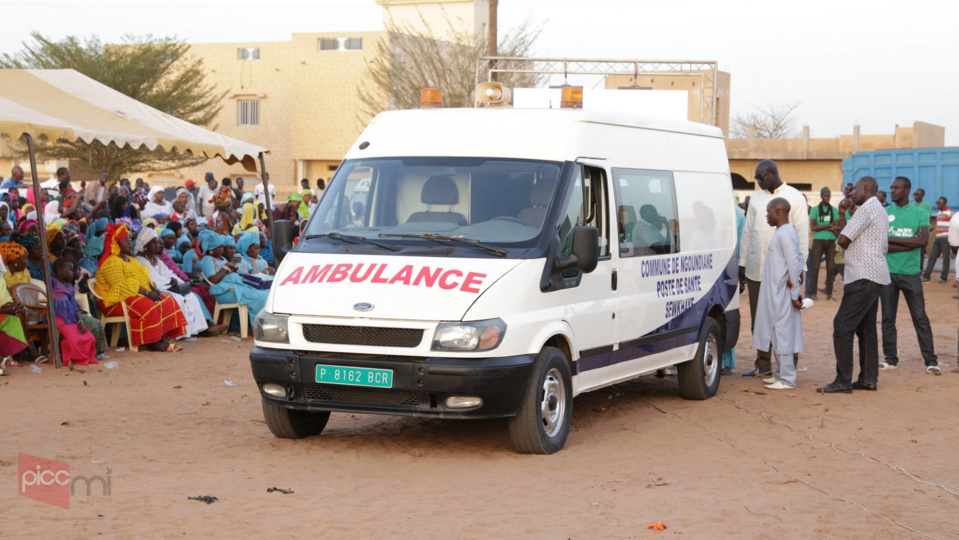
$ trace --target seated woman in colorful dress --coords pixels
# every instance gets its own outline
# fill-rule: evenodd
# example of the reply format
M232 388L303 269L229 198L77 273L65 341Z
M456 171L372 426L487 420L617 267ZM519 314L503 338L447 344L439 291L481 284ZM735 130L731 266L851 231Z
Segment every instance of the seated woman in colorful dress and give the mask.
M73 262L66 258L61 258L53 263L52 291L54 311L58 330L60 335L60 346L63 364L89 365L97 363L97 337L79 318L81 310L75 299L73 283L75 266Z
M44 272L43 267L49 264L44 260L42 248L39 237L34 235L26 234L18 237L17 242L27 250L27 265L31 278L40 281L44 281Z
M226 330L226 325L211 325L212 316L197 294L191 293L191 282L183 280L168 268L160 258L162 246L156 233L151 229L143 229L137 238L135 249L138 255L137 260L149 271L151 280L159 289L172 296L177 302L187 321L187 334L181 337L190 337L206 332L213 334L219 334Z
M244 283L235 264L222 260L224 238L212 231L205 230L200 232L200 240L204 256L200 262L200 268L203 275L211 284L211 292L220 304L239 303L247 306L251 326L258 312L265 306L269 291L256 289Z
M66 245L66 240L63 231L63 226L58 222L49 222L46 226L46 239L48 250L48 256L51 263L56 261L62 254L62 252Z
M181 348L167 341L175 339L186 332L187 322L174 298L159 291L150 279L148 269L142 266L133 256L132 244L126 226L111 224L107 229L104 252L97 275L94 290L103 299L99 301L101 311L108 317L122 314L121 302L127 305L132 333L129 337L131 346L139 347L144 346L156 351L176 352Z
M242 256L242 261L238 266L239 272L247 274L264 274L271 275L275 272L264 259L259 256L260 250L260 237L259 233L248 233L242 234L237 242L237 252Z
M14 356L19 355L23 361L29 360L25 356L32 353L36 357L36 351L28 344L19 315L23 314L24 307L14 302L8 290L4 280L0 280L0 353L0 375L3 375L9 363L13 361Z
M0 245L0 258L6 267L6 271L3 275L3 280L8 288L19 283L31 283L31 277L27 265L27 250L23 246L16 242L2 242Z

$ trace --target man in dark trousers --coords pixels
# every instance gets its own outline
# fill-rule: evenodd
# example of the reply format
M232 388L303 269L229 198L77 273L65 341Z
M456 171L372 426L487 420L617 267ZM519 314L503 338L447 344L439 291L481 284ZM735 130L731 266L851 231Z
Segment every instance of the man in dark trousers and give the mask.
M885 210L876 197L878 187L875 179L867 176L859 179L855 184L851 198L844 199L839 205L840 221L833 229L839 236L838 243L843 250L845 259L844 294L833 322L834 326L833 340L836 359L836 376L833 382L816 390L821 393L850 393L854 390L876 390L878 377L878 338L876 330L876 321L878 306L878 296L882 287L891 283L886 258L887 250L888 218ZM853 336L859 339L860 374L858 380L853 384ZM844 214L849 209L853 217L846 224Z
M917 334L918 342L926 367L927 373L939 375L940 370L934 350L933 337L929 320L925 311L923 289L920 279L920 248L929 241L929 217L923 209L909 202L911 182L908 178L900 177L893 181L890 190L893 204L886 208L888 219L888 252L886 256L891 282L883 287L880 294L882 310L882 343L885 360L879 364L880 369L895 369L899 363L896 322L900 293L904 296Z
M833 300L833 284L835 276L834 267L836 234L832 231L832 226L838 221L839 213L837 209L830 205L831 192L828 187L823 187L820 193L821 197L820 204L810 209L809 215L810 223L810 228L813 232L813 241L809 273L806 285L806 296L813 300L817 300L817 291L819 272L822 257L825 255L826 263L826 273L825 290L828 300Z

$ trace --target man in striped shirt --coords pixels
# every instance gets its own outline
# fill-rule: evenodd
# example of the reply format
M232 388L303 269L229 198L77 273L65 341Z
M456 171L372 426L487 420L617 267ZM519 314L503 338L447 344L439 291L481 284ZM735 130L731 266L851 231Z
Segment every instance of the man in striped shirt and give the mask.
M946 282L950 266L950 247L948 239L949 225L953 213L947 205L947 199L944 197L940 197L935 204L938 211L936 218L935 238L922 279L923 282L929 282L934 268L935 263L940 254L942 255L942 269L938 283L942 284Z

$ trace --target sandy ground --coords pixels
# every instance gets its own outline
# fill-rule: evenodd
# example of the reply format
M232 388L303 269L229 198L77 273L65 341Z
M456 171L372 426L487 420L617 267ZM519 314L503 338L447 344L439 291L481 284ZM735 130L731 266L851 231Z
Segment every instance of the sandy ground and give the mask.
M680 400L675 379L648 377L580 396L575 401L572 432L565 450L553 456L523 456L513 453L504 421L439 421L393 417L334 414L323 436L296 441L274 439L265 425L246 357L251 341L199 340L178 354L110 352L120 369L85 368L83 372L44 368L42 375L19 368L0 381L4 406L0 443L0 537L235 537L242 536L321 537L480 537L615 538L675 536L894 538L914 536L955 537L959 531L959 468L956 464L959 374L955 373L957 309L952 286L932 283L925 289L940 359L950 364L941 377L925 375L907 313L900 325L901 368L880 374L879 392L818 396L813 388L834 378L831 320L839 303L821 302L804 316L807 351L802 358L799 386L795 391L766 392L759 381L740 378L755 353L740 346L737 374L723 378L719 395L703 403ZM18 452L70 463L72 475L111 475L111 496L93 501L78 493L67 511L16 495ZM186 497L213 494L220 501L208 505ZM657 520L669 526L665 532L646 529ZM747 322L739 343L750 343ZM266 492L270 487L290 489L295 493Z

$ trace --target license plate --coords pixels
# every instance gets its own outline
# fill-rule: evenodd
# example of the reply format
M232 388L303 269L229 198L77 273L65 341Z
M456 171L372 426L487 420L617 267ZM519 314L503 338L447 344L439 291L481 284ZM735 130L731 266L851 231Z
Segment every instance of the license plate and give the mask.
M393 371L385 369L361 368L325 365L317 365L315 379L317 383L348 385L385 388L392 388Z

